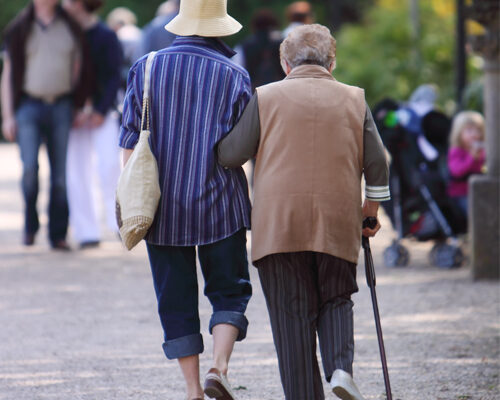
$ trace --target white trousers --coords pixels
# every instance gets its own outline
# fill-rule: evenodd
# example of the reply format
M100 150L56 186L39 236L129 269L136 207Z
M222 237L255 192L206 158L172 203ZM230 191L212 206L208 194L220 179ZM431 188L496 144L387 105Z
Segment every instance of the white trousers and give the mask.
M113 232L118 232L115 216L115 193L118 179L121 172L118 140L119 132L118 119L116 113L108 113L103 124L96 129L84 128L72 129L69 137L67 164L67 184L70 221L73 238L80 243L87 241L101 241L100 217L98 213L103 212L107 227ZM98 193L98 187L100 191L100 197Z

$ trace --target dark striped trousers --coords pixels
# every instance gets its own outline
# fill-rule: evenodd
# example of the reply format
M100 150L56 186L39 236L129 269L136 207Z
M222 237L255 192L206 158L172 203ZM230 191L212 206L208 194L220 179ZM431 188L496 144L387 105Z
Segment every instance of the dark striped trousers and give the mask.
M316 333L318 336L321 355L326 378L329 382L335 369L341 369L352 374L352 367L354 352L353 321L353 304L351 294L358 291L356 280L356 264L344 260L327 254L310 252L272 254L256 262L271 321L274 342L277 353L282 384L286 400L324 400L323 386L316 356Z

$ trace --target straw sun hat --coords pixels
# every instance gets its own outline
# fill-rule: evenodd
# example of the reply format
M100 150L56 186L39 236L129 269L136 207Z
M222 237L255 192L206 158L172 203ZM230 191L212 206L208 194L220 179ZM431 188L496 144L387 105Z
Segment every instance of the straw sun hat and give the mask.
M242 27L240 23L227 14L227 0L181 0L179 14L169 23L164 28L176 35L183 36L190 36L195 35L207 37L220 37L232 35L240 31Z

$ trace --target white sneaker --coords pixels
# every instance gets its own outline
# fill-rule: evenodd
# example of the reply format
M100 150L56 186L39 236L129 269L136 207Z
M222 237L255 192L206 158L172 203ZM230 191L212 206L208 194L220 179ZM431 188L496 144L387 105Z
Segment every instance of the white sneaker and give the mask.
M208 397L212 399L223 400L236 400L236 398L232 391L229 383L226 377L220 371L215 368L211 368L207 374L205 380L204 388L204 392Z
M342 370L336 369L333 374L330 383L333 393L341 399L344 400L364 400L364 398L359 391L350 374Z

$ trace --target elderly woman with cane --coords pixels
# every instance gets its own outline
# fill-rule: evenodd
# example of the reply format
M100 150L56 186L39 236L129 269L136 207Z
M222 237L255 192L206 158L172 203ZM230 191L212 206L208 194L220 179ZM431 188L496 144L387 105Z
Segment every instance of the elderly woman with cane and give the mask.
M316 400L325 399L316 354L316 335L318 335L324 371L334 393L342 399L357 400L363 399L352 378L354 349L352 294L357 291L356 268L362 234L371 238L380 228L380 224L362 229L362 218L377 216L379 202L389 199L388 168L385 152L362 89L340 83L331 76L336 60L336 43L328 28L316 24L299 27L292 31L281 46L281 62L287 76L284 80L258 88L235 128L219 143L217 151L220 165L231 168L239 166L251 157L256 156L254 199L252 215L252 259L258 270L269 312L283 389L287 400ZM361 176L365 175L365 201L361 203Z

